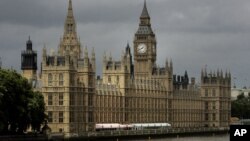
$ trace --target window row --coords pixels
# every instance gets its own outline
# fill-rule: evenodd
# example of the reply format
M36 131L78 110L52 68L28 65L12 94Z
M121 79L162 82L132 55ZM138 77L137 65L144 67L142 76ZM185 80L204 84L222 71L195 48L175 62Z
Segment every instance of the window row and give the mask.
M48 75L48 86L52 86L53 85L53 81L57 80L56 79L52 77L54 76L50 73ZM60 73L59 76L59 86L63 86L64 84L64 77L62 73Z
M55 105L55 102L53 98L54 97L52 93L49 93L48 96L48 105ZM64 103L64 97L63 93L59 93L59 96L58 101L59 105L63 105Z
M48 111L48 122L51 123L56 122L63 123L64 121L64 113L63 112L59 112L57 117L57 114L54 113L56 112Z

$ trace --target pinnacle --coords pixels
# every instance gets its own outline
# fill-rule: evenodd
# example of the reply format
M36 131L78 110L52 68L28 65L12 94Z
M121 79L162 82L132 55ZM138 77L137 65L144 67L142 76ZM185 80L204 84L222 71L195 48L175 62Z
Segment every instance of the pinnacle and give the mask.
M140 17L143 18L149 18L151 16L149 16L146 4L146 0L144 0L144 6Z

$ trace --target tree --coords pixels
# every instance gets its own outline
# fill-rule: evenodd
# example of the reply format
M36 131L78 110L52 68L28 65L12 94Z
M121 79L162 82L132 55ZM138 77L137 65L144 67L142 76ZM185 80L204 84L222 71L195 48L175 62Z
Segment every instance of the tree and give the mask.
M34 92L34 98L30 101L29 106L29 110L30 114L29 112L31 119L31 126L34 131L40 131L41 126L41 122L44 121L44 120L46 117L44 113L45 113L45 106L44 99L41 93L39 92Z
M231 108L231 113L232 117L237 117L241 118L248 119L250 118L250 98L249 96L247 97L244 96L244 93L240 94L237 98L237 100L232 101Z
M38 92L33 91L31 86L26 79L19 74L12 70L8 70L0 69L0 133L23 133L31 125L33 129L37 130L39 131L41 123L43 122L45 117L44 112L44 103L42 95Z

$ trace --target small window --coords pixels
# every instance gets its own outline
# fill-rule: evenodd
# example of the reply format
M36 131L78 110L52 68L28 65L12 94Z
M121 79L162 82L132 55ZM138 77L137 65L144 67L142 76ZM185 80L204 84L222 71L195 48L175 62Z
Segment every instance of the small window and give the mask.
M59 112L59 123L63 123L63 112Z
M89 106L93 106L93 97L90 93L88 96L88 102Z
M70 105L75 105L75 97L74 93L70 93Z
M52 123L53 119L53 114L50 110L48 113L48 122L51 123Z
M48 95L48 105L53 105L53 96L50 92Z
M63 93L59 93L59 105L63 105L63 102L64 98Z
M75 122L75 115L73 111L71 111L70 114L70 122Z
M208 97L208 89L205 89L205 97Z
M88 112L88 122L93 122L93 112L89 111L91 112Z
M52 86L53 77L51 73L49 73L48 76L48 86Z
M108 76L108 83L111 83L111 76Z
M205 116L205 121L208 121L209 120L208 113L206 113Z
M63 86L64 83L63 78L64 80L63 75L61 72L59 75L59 86Z
M208 102L205 102L205 110L208 110L209 106Z
M216 102L213 102L213 109L216 109Z

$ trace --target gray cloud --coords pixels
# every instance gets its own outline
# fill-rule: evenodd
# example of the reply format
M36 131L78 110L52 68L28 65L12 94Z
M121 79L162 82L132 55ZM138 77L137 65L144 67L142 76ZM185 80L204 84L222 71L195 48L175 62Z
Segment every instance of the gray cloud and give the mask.
M199 79L201 68L207 65L209 69L216 70L219 68L231 70L233 77L237 77L236 83L241 86L245 85L250 86L249 44L250 44L250 0L152 0L147 0L148 9L151 17L152 26L157 37L158 45L158 49L157 63L162 66L166 58L172 58L174 63L174 72L180 74L187 70L191 76L195 76ZM63 35L63 26L67 11L68 0L0 0L0 55L2 58L4 67L13 67L20 71L20 51L25 49L25 43L30 34L35 48L39 53L39 58L44 44L49 48L57 49L60 37ZM77 31L83 46L87 46L89 51L94 47L96 51L98 68L97 74L101 74L102 60L102 55L105 50L108 55L111 50L115 59L118 60L128 41L132 47L133 36L138 27L139 18L143 4L143 0L136 1L132 0L73 0L74 13L77 23Z

